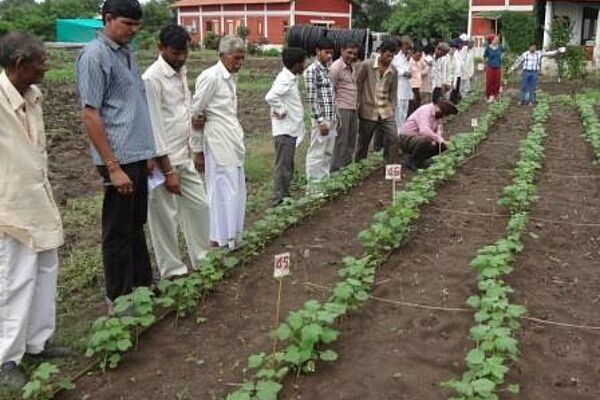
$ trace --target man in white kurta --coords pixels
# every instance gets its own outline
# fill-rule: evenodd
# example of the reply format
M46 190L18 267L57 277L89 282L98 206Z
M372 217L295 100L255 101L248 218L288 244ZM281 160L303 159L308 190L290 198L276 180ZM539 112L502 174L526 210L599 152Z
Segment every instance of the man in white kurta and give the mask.
M400 50L394 58L392 65L398 70L398 99L395 116L397 126L401 128L406 120L408 112L410 100L413 99L413 93L410 79L412 75L410 61L412 48L413 44L411 39L407 37L403 37L399 39L400 46Z
M471 91L471 82L475 71L474 52L473 48L474 42L470 38L465 35L465 36L461 38L465 41L462 50L462 57L463 59L462 70L461 93L464 95Z
M198 164L202 165L203 152L201 140L192 136L191 97L187 82L185 63L187 56L190 38L188 33L180 26L170 25L161 30L159 47L161 54L156 62L149 67L143 75L157 153L163 156L152 175L164 175L165 183L150 191L148 202L148 224L158 266L162 279L184 275L189 271L179 252L178 229L180 228L185 238L190 261L195 265L205 258L210 245L208 230L209 224L209 211L203 179L193 160L198 160Z
M245 213L246 191L244 168L245 151L243 130L238 118L236 84L234 74L240 70L245 57L245 49L243 40L227 36L221 39L219 47L220 62L201 73L196 82L196 89L192 102L192 115L204 115L206 122L204 129L204 150L206 165L206 179L210 218L210 240L220 247L225 246L234 248L243 230Z
M0 172L0 269L0 385L18 390L25 382L25 376L19 365L25 353L46 356L64 356L46 345L55 329L55 304L58 269L58 249L63 243L63 233L61 220L48 178L48 169L42 105L42 93L34 84L40 83L44 77L46 55L42 43L26 34L10 33L0 39L0 61L4 70L0 75Z

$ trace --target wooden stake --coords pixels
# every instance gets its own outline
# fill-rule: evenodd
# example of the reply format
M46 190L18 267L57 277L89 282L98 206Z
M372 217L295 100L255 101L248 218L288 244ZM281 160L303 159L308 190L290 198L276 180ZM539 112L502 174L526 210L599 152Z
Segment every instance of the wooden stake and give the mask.
M282 293L283 277L278 279L279 282L278 287L277 295L276 308L274 324L274 330L277 330L279 325L280 317L281 301ZM277 349L278 339L276 335L273 340L272 353L276 353Z

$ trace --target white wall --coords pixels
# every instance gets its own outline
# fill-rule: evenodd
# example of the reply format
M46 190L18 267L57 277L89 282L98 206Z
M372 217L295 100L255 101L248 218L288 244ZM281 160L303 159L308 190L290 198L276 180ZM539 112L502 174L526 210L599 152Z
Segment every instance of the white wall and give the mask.
M554 17L568 17L570 21L573 26L573 35L570 44L575 45L579 45L581 41L581 37L583 14L583 7L581 4L564 2L556 1L558 2L554 2Z

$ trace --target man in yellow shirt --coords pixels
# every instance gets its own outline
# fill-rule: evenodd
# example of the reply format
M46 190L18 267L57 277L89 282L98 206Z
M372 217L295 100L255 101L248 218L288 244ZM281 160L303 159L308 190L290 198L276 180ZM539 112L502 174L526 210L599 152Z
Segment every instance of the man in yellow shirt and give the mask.
M47 343L55 329L55 304L58 267L58 255L57 248L63 244L62 224L48 179L46 144L42 108L42 93L35 85L41 82L47 69L45 48L39 40L23 33L8 33L0 39L0 66L5 70L0 75L0 385L15 389L20 388L26 381L25 375L18 365L25 353L42 357L64 356L70 354L67 349L48 346Z

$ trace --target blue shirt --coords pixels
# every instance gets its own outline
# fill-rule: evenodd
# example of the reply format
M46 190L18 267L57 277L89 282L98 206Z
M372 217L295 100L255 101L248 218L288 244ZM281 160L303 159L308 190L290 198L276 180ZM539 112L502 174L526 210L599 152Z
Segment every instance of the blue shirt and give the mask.
M100 32L95 40L86 45L79 55L76 68L77 76L77 81L82 107L91 107L99 111L111 149L116 159L122 164L127 164L152 158L156 153L154 139L145 91L145 86L139 72L137 62L127 46L120 46ZM104 162L92 144L91 151L93 160L96 165L103 165Z
M487 62L487 66L494 68L498 68L501 67L502 59L502 53L506 50L500 45L498 45L497 49L494 49L489 46L486 47L484 51L484 58Z

